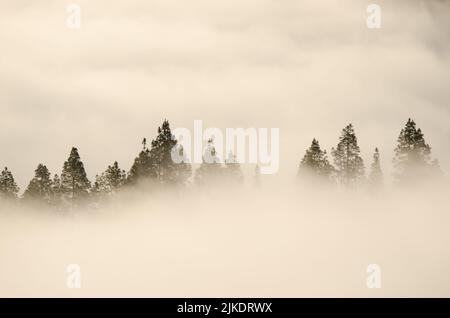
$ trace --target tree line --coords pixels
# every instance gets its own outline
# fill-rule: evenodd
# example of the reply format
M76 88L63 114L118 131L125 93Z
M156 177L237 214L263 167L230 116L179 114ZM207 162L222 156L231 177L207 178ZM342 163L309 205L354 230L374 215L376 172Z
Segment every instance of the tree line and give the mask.
M88 178L77 148L73 147L68 158L64 163L61 174L52 176L45 164L39 164L33 177L19 199L19 189L10 170L6 166L0 174L0 197L12 200L20 199L25 202L39 203L55 207L79 205L88 202L99 203L115 195L120 189L133 186L143 181L149 181L159 185L184 186L190 182L200 186L207 186L218 180L240 183L244 178L241 168L232 152L222 165L219 160L212 140L208 141L202 164L193 173L190 163L186 159L177 164L172 161L171 152L174 147L179 152L180 158L186 158L182 147L173 136L169 123L166 119L158 129L156 138L148 145L145 137L142 142L142 149L136 157L129 171L122 170L116 161L107 167L105 171L96 176L93 184ZM379 188L383 183L383 175L380 163L380 151L375 148L369 174L366 179L364 162L360 154L360 150L353 125L349 124L343 129L337 146L331 149L333 164L329 161L327 151L321 148L318 140L314 138L301 161L298 170L298 178L309 182L313 179L322 182L349 187L354 187L366 181L374 188ZM417 180L441 174L438 161L431 159L431 148L425 141L423 133L413 120L409 119L398 137L393 163L395 168L394 181L400 184L409 184ZM259 180L258 165L255 172L255 183Z
M213 180L218 179L239 183L243 181L243 175L240 165L235 161L235 156L231 153L223 165L219 162L213 142L210 139L203 158L203 162L195 172L193 182L191 178L193 174L191 166L183 152L182 146L178 144L171 131L169 123L166 119L158 129L156 138L148 145L145 137L142 142L142 148L136 157L129 171L122 170L116 161L107 167L105 171L95 176L95 181L91 182L88 178L82 161L77 148L72 146L68 159L64 162L61 174L52 176L48 168L43 164L39 164L35 171L34 176L21 196L17 195L20 190L15 181L12 173L6 166L0 174L0 198L11 200L17 200L57 207L70 207L92 203L100 203L114 196L120 189L134 186L141 182L146 182L156 184L160 186L186 186L190 181L201 186L210 184ZM186 158L179 163L173 162L171 153L174 146L181 158ZM205 160L208 155L209 160Z
M313 179L325 183L335 183L347 187L355 187L365 182L373 188L380 188L383 184L383 174L380 163L380 152L378 148L374 148L373 159L368 176L366 177L364 161L360 154L360 150L353 125L349 124L343 129L337 147L330 149L334 165L329 162L326 150L321 149L318 140L314 139L300 163L298 174L301 178L309 180ZM431 158L431 148L426 142L421 129L416 127L414 120L408 119L406 125L400 132L392 161L394 166L394 183L401 185L406 185L442 176L438 160Z

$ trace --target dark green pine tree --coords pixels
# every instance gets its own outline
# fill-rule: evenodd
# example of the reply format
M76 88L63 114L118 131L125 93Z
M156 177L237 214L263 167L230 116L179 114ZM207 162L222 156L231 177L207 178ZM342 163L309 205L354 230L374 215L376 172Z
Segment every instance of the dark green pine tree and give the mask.
M394 175L395 181L400 184L413 184L433 176L440 175L440 169L437 160L431 160L431 147L425 142L424 135L419 127L417 129L414 120L408 119L407 123L400 133L397 146L394 151L394 156L393 161L395 170Z
M375 148L375 150L373 156L373 161L371 165L371 170L369 176L369 183L370 187L375 188L373 189L381 188L383 184L383 175L380 162L380 154L378 148Z
M306 152L303 158L300 163L298 174L299 178L313 179L325 181L330 181L334 170L333 166L329 163L326 151L321 149L318 141L314 138L310 147Z
M332 154L337 172L337 176L338 180L342 185L351 187L357 184L360 180L364 178L364 162L360 155L360 149L357 142L357 138L354 131L353 125L349 123L343 130L338 143L337 147L332 149Z
M126 175L125 171L120 169L118 164L116 160L112 165L108 166L106 170L99 176L96 176L96 180L92 188L93 195L102 198L106 196L110 196L115 194L119 189L121 187L125 184L126 179Z
M172 134L169 123L166 119L164 121L161 127L158 127L158 135L151 143L150 157L156 168L156 178L162 183L175 183L177 179L177 166L172 159L172 149L177 146L177 142Z
M85 171L84 166L80 158L77 148L73 147L70 154L68 160L64 163L63 168L61 175L61 192L63 196L66 200L70 200L73 205L87 198L89 194L89 190L91 187L90 181L88 179Z
M143 147L139 154L135 159L133 164L128 174L127 181L128 184L134 184L141 180L151 178L156 178L157 174L156 173L156 167L150 155L150 151L147 146L147 141L145 137L142 142Z
M117 161L115 161L112 165L108 167L104 173L104 174L108 187L111 191L112 192L116 192L124 183L126 178L126 174L124 170L120 169Z
M39 164L35 171L35 175L29 184L22 197L26 200L34 200L32 201L48 204L50 204L53 196L52 181L50 177L50 173L48 169L45 165Z
M198 185L208 185L216 183L223 175L223 169L217 154L214 144L213 139L209 139L208 144L203 156L203 161L199 168L195 172L195 183Z
M180 163L174 162L172 158L172 151L177 151L185 158L182 147L177 148L177 142L171 131L169 122L165 119L162 126L158 128L158 135L151 143L151 148L148 150L145 138L143 142L143 148L139 155L135 160L132 167L129 172L127 182L130 183L134 183L140 179L153 179L164 184L179 184L184 183L191 175L191 168L190 163L184 160Z
M0 198L11 199L16 199L17 197L17 193L19 192L19 188L16 183L14 179L13 175L9 169L6 166L2 172L1 171L0 178Z

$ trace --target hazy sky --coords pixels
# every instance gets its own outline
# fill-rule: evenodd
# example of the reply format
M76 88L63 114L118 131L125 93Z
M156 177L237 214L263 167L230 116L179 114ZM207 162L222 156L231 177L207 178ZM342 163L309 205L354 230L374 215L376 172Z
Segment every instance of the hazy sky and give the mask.
M52 173L60 172L71 146L77 146L91 178L115 160L127 171L140 148L141 138L154 138L157 126L166 118L176 127L192 128L194 119L202 119L208 127L280 127L281 155L280 176L294 176L299 161L314 136L328 150L337 143L340 131L349 121L354 123L366 165L370 165L372 150L377 145L380 149L387 174L398 134L408 117L413 117L421 128L444 170L450 171L450 154L448 142L450 135L450 1L442 1L377 1L382 9L382 28L374 30L366 27L366 6L373 1L291 0L280 1L258 0L203 0L181 1L166 0L76 1L81 7L81 30L71 30L66 27L68 1L0 1L0 166L9 166L20 186L25 187L38 163L46 163Z

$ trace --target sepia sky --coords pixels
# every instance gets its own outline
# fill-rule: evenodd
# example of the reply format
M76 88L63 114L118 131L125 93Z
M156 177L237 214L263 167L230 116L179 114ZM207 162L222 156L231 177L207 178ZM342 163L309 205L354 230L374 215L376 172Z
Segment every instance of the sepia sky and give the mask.
M77 146L90 178L116 160L127 171L139 149L143 137L154 138L157 126L166 118L176 127L192 128L194 119L202 119L205 126L222 128L233 127L279 127L281 141L280 176L294 176L300 159L314 136L327 150L336 145L341 129L349 122L354 123L366 166L370 166L372 150L377 146L381 149L384 172L389 175L392 152L399 132L409 116L415 119L445 171L450 172L450 18L450 1L377 1L382 10L382 29L368 29L366 7L374 1L300 0L271 1L267 0L203 0L181 1L167 0L73 1L81 6L81 30L72 30L66 27L68 1L0 0L0 167L9 166L21 188L25 188L38 163L45 163L53 173L60 172L71 146Z

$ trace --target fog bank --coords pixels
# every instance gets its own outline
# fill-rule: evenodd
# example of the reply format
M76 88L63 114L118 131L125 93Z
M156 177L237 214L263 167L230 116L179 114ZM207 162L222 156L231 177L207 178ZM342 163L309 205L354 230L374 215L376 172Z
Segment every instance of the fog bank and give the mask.
M375 196L359 191L307 191L287 183L284 187L263 187L257 190L248 189L222 190L197 193L194 189L184 193L153 193L139 200L115 202L113 206L101 210L60 215L50 212L5 208L0 211L0 257L2 264L0 271L0 295L5 297L16 296L37 296L88 297L98 296L151 297L237 297L366 296L370 297L429 296L446 297L450 296L450 278L445 274L450 264L448 248L450 242L448 205L449 200L446 189L430 189L382 192ZM81 271L81 289L68 289L66 283L67 277L66 268L69 264L79 264ZM368 264L378 264L381 270L381 289L368 289L366 284Z

